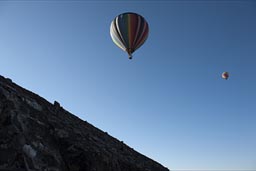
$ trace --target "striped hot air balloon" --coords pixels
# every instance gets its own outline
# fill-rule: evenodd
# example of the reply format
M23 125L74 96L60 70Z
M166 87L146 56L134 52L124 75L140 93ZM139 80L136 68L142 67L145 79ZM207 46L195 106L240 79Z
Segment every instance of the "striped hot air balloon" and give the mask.
M129 57L129 59L132 59L132 53L140 47L141 47L148 37L149 29L147 21L140 15L135 13L129 12L128 13L124 13L117 16L111 23L110 30L110 34L113 41L117 46L128 53Z

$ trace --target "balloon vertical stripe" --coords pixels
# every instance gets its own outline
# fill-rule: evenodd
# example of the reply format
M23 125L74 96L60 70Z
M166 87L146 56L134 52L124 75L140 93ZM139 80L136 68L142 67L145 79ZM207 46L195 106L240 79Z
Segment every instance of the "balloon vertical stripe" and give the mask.
M120 48L125 51L126 50L125 46L121 40L120 41L119 32L118 34L117 29L113 22L111 24L111 29L114 31L110 32L112 39L116 45Z

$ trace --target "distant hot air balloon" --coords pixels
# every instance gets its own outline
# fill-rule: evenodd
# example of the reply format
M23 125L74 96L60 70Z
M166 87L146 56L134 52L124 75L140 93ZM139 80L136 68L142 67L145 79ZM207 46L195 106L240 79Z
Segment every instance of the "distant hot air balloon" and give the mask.
M128 13L124 13L117 16L111 23L110 30L110 34L113 41L117 46L128 53L129 57L129 59L132 59L132 53L140 47L141 47L148 37L149 29L147 21L140 15L135 13L129 12Z
M222 78L227 80L229 77L229 73L227 72L223 72L222 74Z

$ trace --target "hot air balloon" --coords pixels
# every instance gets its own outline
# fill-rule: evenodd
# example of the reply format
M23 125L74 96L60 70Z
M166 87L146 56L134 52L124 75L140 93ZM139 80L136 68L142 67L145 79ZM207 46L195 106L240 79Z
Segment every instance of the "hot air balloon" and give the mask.
M227 72L223 72L222 74L222 78L227 80L229 77L229 73Z
M140 15L135 13L129 12L118 15L111 23L110 30L110 34L113 41L117 46L129 54L129 59L132 59L132 53L138 49L140 47L141 47L148 37L149 29L147 21Z

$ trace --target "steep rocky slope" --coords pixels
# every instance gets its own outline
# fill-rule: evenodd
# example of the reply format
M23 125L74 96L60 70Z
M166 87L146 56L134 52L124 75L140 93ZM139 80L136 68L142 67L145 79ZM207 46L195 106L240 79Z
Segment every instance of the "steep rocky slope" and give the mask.
M82 120L62 108L58 102L50 103L41 97L17 85L10 80L0 76L0 170L3 171L167 171L169 170L156 162L137 152L123 143L85 121Z

